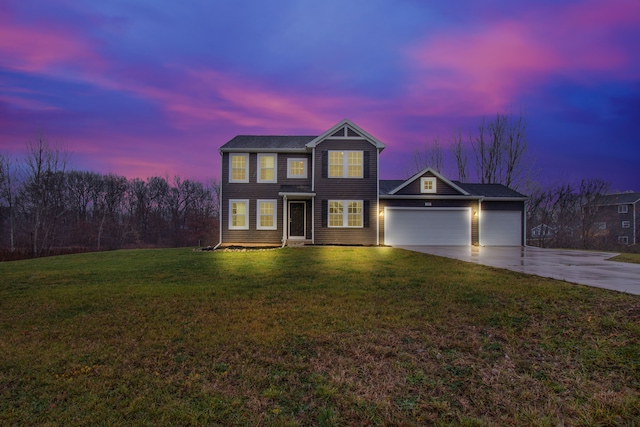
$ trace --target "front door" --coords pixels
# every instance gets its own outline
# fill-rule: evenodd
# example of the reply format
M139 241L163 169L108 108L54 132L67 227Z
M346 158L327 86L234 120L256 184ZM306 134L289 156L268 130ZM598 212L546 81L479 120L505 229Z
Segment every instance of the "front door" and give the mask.
M305 238L305 202L304 201L300 202L289 202L289 238Z

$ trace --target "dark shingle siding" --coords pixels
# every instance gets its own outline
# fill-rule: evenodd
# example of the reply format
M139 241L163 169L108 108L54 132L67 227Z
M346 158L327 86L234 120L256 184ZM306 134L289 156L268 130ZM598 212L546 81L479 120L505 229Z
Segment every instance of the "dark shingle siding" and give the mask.
M456 185L463 189L472 195L487 197L502 197L511 198L516 197L521 198L525 198L526 196L501 184L476 184L462 183L458 181L451 181Z
M249 150L271 149L280 150L296 150L305 149L305 145L317 137L313 136L271 136L249 135L238 135L219 148L221 151L242 149Z

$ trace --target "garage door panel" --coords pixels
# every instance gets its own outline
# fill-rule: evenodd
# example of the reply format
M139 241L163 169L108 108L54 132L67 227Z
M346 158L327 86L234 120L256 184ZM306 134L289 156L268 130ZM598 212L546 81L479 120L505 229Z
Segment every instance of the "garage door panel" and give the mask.
M431 209L415 209L387 208L385 214L385 243L391 245L470 245L471 240L470 209L445 209L441 210Z
M482 211L480 218L480 244L484 246L522 246L522 226L521 213L517 211Z

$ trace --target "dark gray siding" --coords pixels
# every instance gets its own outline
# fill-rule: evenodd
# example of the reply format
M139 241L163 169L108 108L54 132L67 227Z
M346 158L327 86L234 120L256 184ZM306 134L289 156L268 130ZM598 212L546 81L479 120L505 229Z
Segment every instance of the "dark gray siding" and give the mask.
M427 172L396 193L396 195L415 195L424 194L426 193L421 193L420 182L420 178L425 177L435 177L431 172ZM430 194L443 195L460 195L461 193L457 190L452 187L441 180L437 178L436 185L436 193L432 193Z
M328 139L316 146L315 182L315 213L314 218L315 232L314 239L316 244L344 244L375 245L377 241L377 181L378 174L377 163L378 150L373 145L365 140L356 139L348 140L334 140ZM366 163L363 168L367 177L359 179L353 178L323 178L323 152L330 150L361 150L367 153L364 157ZM323 225L323 201L329 200L364 200L364 206L368 208L364 215L365 228L330 228Z
M467 207L471 207L473 212L477 212L478 206L478 200L447 200L403 199L380 199L380 210L383 211L385 207ZM477 215L472 215L471 226L471 236L472 244L478 244L479 240L479 223ZM382 217L380 220L380 244L384 244L384 221ZM425 203L431 204L426 206Z
M283 205L283 198L277 194L285 187L290 190L294 187L300 190L310 191L311 181L311 155L302 153L277 153L277 183L257 183L257 153L249 153L249 183L229 183L229 153L223 153L221 161L221 169L222 197L220 209L221 213L222 243L245 243L278 244L282 242L283 231L282 227L284 214ZM249 230L229 230L229 199L249 199ZM257 214L257 203L259 199L266 199L277 200L277 216L276 220L277 230L258 230L256 226ZM287 159L291 158L307 158L308 175L306 179L287 179ZM312 235L310 229L310 206L308 206L309 226L308 236Z

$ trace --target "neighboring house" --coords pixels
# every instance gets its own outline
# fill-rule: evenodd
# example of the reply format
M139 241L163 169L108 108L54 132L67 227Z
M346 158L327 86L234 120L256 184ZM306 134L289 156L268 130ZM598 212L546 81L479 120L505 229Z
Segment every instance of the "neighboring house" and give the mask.
M220 245L282 245L294 243L362 245L495 245L520 246L524 244L525 196L500 184L468 184L449 180L433 170L426 169L406 180L379 180L379 155L385 147L383 143L350 121L345 119L319 136L236 136L220 148L222 173L221 186Z
M606 239L609 244L630 245L634 245L640 243L640 226L638 217L640 208L640 193L636 192L629 192L602 196L596 199L591 205L596 207L597 211L593 216L595 220L592 226L594 230L594 234L602 239Z

